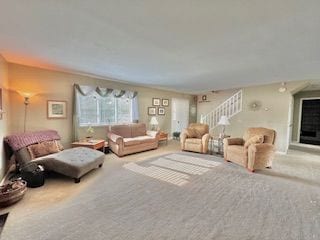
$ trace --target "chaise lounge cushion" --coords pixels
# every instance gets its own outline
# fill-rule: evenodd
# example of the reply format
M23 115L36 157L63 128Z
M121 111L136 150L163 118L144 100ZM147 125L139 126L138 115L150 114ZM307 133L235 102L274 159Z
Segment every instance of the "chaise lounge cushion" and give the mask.
M83 147L76 147L78 148L67 149L58 153L52 154L32 160L32 162L43 165L46 170L50 171L54 171L67 176L74 178L79 178L91 170L98 167L99 165L103 164L105 156L102 152Z
M69 149L62 151L59 151L63 148L59 142L60 137L56 131L52 130L44 130L46 131L32 132L12 135L4 138L4 140L13 151L15 155L19 167L23 166L29 162L34 162L43 165L46 171L54 171L70 177L78 179L91 170L103 164L105 156L102 152L95 150L81 147ZM58 151L60 152L55 153L33 159L27 148L35 143L36 147L42 146L48 150L46 151L53 152ZM54 147L50 141L56 142L56 147Z

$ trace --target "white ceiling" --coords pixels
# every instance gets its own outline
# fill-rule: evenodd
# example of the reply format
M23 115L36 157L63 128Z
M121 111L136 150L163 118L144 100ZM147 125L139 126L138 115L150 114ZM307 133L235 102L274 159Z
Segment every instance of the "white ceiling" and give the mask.
M76 72L111 78L133 83L165 88L186 92L197 92L239 87L255 84L306 79L320 79L320 0L169 0L81 0L14 0L0 0L0 52L8 61L22 64L66 71Z

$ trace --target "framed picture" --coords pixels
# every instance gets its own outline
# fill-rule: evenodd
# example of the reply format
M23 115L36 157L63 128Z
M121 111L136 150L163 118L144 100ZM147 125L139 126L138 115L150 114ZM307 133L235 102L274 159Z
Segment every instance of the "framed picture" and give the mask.
M165 115L165 108L161 107L159 107L158 110L158 115Z
M169 106L169 99L162 99L162 106L166 106L165 107Z
M148 107L148 115L156 115L156 108L154 107Z
M155 106L160 106L160 98L153 98L152 101L152 105Z
M47 115L48 119L62 119L67 118L67 101L52 100L48 100L47 103Z
M3 111L2 106L2 88L0 88L0 119L1 121L3 117L2 114Z

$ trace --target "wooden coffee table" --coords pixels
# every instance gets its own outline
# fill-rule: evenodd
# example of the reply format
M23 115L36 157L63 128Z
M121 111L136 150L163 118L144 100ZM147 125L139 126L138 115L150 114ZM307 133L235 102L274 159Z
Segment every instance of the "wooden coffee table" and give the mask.
M104 152L106 145L109 145L104 141L106 140L98 139L93 139L88 141L86 140L75 142L72 143L72 147L85 147L97 150L100 150Z

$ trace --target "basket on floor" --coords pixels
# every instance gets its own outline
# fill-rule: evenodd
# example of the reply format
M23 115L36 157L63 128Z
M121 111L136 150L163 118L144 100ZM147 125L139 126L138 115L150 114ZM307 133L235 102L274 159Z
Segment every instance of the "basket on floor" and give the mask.
M0 207L5 207L17 202L22 199L27 189L26 185L27 185L26 181L22 180L16 180L2 186L0 186Z

